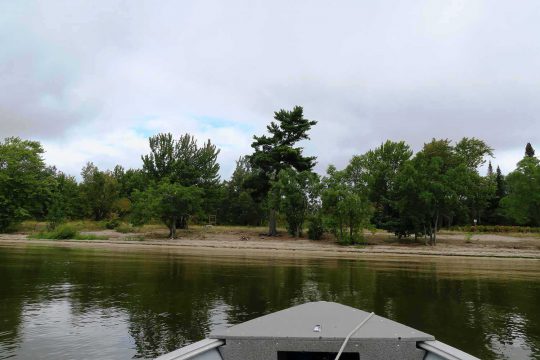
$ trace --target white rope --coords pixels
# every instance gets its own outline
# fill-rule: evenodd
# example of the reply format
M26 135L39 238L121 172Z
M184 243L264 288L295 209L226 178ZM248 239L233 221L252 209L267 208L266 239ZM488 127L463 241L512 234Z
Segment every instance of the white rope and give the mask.
M335 359L335 360L339 360L339 359L347 344L351 336L371 318L374 314L372 311L364 320L360 323L348 334L343 343Z

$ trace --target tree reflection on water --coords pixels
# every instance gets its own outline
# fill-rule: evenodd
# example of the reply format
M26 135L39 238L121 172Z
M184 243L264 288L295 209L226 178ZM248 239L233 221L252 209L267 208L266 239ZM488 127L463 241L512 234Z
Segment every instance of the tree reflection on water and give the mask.
M203 338L216 328L238 323L301 303L320 300L335 301L379 314L434 335L438 339L483 359L540 357L540 308L540 275L538 262L517 261L445 259L420 258L355 260L339 259L257 259L245 256L236 258L211 256L181 255L164 252L124 252L51 248L0 248L0 359L16 355L26 357L44 350L67 357L97 357L106 353L115 358L151 358Z

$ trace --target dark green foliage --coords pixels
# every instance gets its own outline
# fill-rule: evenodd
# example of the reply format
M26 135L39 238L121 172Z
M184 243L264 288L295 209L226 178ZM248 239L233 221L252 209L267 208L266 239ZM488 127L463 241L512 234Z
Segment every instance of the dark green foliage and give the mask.
M241 157L236 163L236 167L232 175L230 180L225 182L222 187L223 195L221 198L221 204L218 215L220 223L240 225L260 225L263 219L263 210L261 204L255 201L251 195L252 190L248 188L246 183L253 174L250 163L246 157Z
M111 172L100 171L93 163L88 163L82 170L81 176L82 174L83 181L80 186L83 200L86 206L87 214L95 220L102 220L110 216L114 203L118 198L118 183L117 181Z
M134 195L134 201L132 215L132 223L135 225L141 225L153 219L160 219L169 229L169 238L176 238L176 233L177 225L182 223L182 228L186 228L189 222L189 218L201 209L202 198L203 194L202 190L195 186L186 187L178 184L174 184L164 181L157 186L149 189L144 192L136 192Z
M300 141L309 139L308 132L317 122L304 119L303 108L299 106L295 106L292 111L281 110L274 113L274 120L267 127L268 135L254 136L254 141L251 145L254 151L249 160L253 170L253 174L247 183L248 188L253 189L253 194L259 201L263 201L270 191L272 182L276 180L283 169L293 169L298 172L311 171L315 165L315 157L307 157L303 155L303 148L295 145ZM271 206L269 217L269 235L276 235L276 209Z
M272 183L270 199L271 206L279 210L285 217L287 224L287 228L290 234L296 237L302 236L304 220L309 213L313 211L318 206L319 188L319 179L317 175L308 171L297 172L292 169L285 169L280 172L276 181Z
M320 240L322 237L324 233L324 225L322 217L320 214L315 214L308 218L308 238L312 240Z
M534 157L535 155L535 151L531 144L529 143L526 144L525 152L525 156L528 157Z
M485 219L484 223L493 225L500 224L505 224L507 221L503 209L501 209L500 204L501 199L506 196L506 183L505 178L500 169L501 168L497 166L495 174L488 175L484 181L487 181L490 187L495 189L493 193L490 194L485 211Z
M58 225L67 220L84 217L84 212L85 210L82 203L81 193L77 182L73 176L70 176L60 172L53 171L53 186L47 210L46 220L48 221L50 229L54 229Z
M517 169L508 175L506 179L508 188L508 195L501 200L501 204L507 216L520 225L540 226L540 161L535 157L526 156L518 164Z
M126 198L132 201L132 195L136 190L143 191L147 189L148 185L148 180L145 175L143 171L139 169L131 169L125 170L121 165L117 165L113 170L112 175L118 183L118 192L120 198Z
M54 185L51 172L46 168L42 157L43 149L39 142L24 140L17 138L6 138L0 145L0 232L5 231L25 219L34 218L42 218L45 214Z
M367 191L367 195L374 208L372 223L377 227L383 229L393 229L399 215L396 204L397 200L394 195L396 194L396 179L404 164L412 155L412 151L409 146L402 142L385 141L381 146L362 155L353 157L346 169L346 175L354 188L364 189Z
M143 170L148 176L152 180L156 183L166 179L172 183L176 183L186 186L190 186L197 185L206 187L219 184L219 165L217 162L217 157L220 151L209 140L200 147L199 147L193 135L187 134L180 136L178 140L174 140L172 134L168 133L162 133L149 138L150 154L142 156L143 166Z
M330 166L327 172L327 176L323 180L323 188L321 193L322 205L322 209L325 216L326 227L333 233L341 244L351 244L358 243L362 238L362 229L368 225L370 216L372 215L372 208L367 197L367 192L366 188L355 186L350 182L346 171L337 171L334 166Z
M156 184L167 182L187 187L196 186L204 192L201 198L201 209L208 215L216 214L219 205L222 192L220 188L219 165L217 158L220 151L209 140L200 147L192 135L188 134L180 136L178 140L174 140L171 133L162 133L149 138L150 154L142 156L144 172L151 181ZM179 217L179 222L176 226L183 229L186 224Z
M41 233L31 235L32 238L45 239L56 239L60 240L67 239L74 239L79 232L74 227L67 225L59 225L54 229L48 232L39 232Z
M57 226L55 229L47 232L41 232L29 235L29 238L38 239L61 240L75 239L76 240L106 240L109 238L105 236L99 236L91 234L80 234L75 227L65 224Z
M61 225L56 228L51 234L52 234L52 239L70 239L74 238L77 234L78 233L76 229L75 228L68 225Z
M411 160L406 164L398 179L397 193L399 213L399 222L394 230L398 236L421 235L429 235L431 244L435 246L437 232L445 221L449 226L454 218L461 217L470 222L469 216L475 217L481 215L480 210L485 208L491 189L482 185L483 180L478 173L477 167L485 162L484 158L492 154L492 150L480 140L464 138L454 146L447 140L433 140L429 143L425 144L422 150Z
M43 150L38 142L9 138L0 143L0 231L5 231L25 219L47 220L51 231L43 236L61 237L66 230L61 225L68 220L91 217L109 228L116 228L123 217L139 224L158 219L168 226L171 237L175 237L177 228L184 228L197 217L203 223L211 215L216 215L219 223L246 225L259 225L268 218L270 235L276 233L276 217L283 219L292 235L301 236L305 224L310 238L319 239L327 228L343 244L361 241L362 228L372 226L389 230L401 237L429 236L432 244L436 244L436 234L441 227L470 226L476 219L478 226L473 229L490 229L504 231L513 227L486 227L486 225L515 225L540 226L540 165L531 145L527 144L525 157L507 177L489 163L487 175L482 177L477 170L492 153L492 149L479 139L465 138L454 144L449 140L432 140L412 157L412 152L406 143L388 141L362 155L354 156L346 168L340 172L330 166L327 176L321 181L312 171L316 158L304 156L298 142L309 139L308 132L316 122L304 119L302 107L296 107L291 111L280 110L267 128L268 134L254 138L252 155L239 159L230 181L219 181L218 149L208 141L200 147L189 133L174 141L172 134L160 134L149 138L151 152L143 157L143 169L126 169L119 165L112 171L102 171L90 162L82 169L82 181L79 185L74 178L45 165L42 158Z

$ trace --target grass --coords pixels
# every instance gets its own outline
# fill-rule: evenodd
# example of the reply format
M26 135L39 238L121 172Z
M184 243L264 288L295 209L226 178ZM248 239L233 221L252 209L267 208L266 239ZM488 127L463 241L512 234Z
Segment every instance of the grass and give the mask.
M64 224L59 226L53 230L49 231L42 231L35 233L29 235L28 237L34 239L40 239L63 240L69 239L80 240L106 240L109 238L106 236L101 236L90 234L82 234L73 226L68 224Z

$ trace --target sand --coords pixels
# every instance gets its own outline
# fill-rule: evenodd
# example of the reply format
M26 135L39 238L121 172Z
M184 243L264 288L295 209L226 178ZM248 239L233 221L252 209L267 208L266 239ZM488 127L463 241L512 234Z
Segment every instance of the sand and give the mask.
M491 258L515 258L540 260L540 238L532 236L478 234L469 239L463 233L449 232L439 234L439 243L435 246L427 246L422 243L414 243L410 240L400 243L390 234L381 232L373 234L366 232L366 240L369 245L342 246L329 239L316 241L304 239L295 239L287 236L269 237L259 234L257 230L237 228L230 229L218 228L200 228L180 233L180 238L172 240L166 238L165 232L121 234L113 230L94 231L89 233L109 237L109 240L52 240L28 239L26 234L0 234L0 246L52 246L114 249L153 250L176 249L183 252L192 251L201 252L208 251L229 254L256 254L262 256L293 256L322 258L333 257L398 256L424 256L439 257L443 256Z

